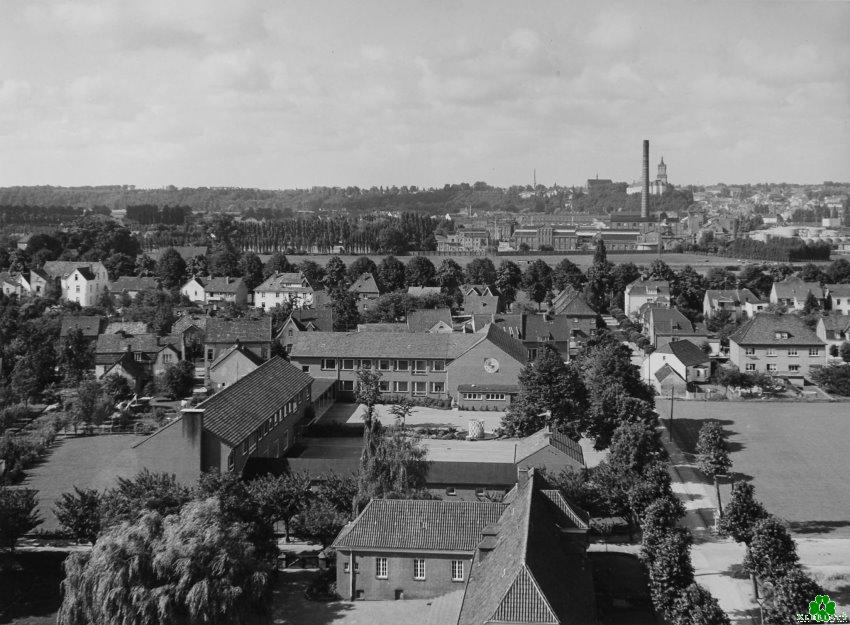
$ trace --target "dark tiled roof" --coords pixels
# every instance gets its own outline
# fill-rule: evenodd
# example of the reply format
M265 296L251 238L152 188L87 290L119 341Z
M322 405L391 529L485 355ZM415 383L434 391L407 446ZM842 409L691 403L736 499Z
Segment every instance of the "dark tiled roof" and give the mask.
M115 372L114 369L119 366L123 368L131 377L137 380L142 378L145 374L144 370L131 353L127 353L125 352L110 366L104 371L103 378Z
M374 277L369 271L360 275L354 283L347 289L351 292L359 294L380 294L380 290Z
M408 325L402 322L392 323L378 322L380 323L362 323L357 325L357 332L382 332L405 333L410 332Z
M463 305L463 309L466 314L499 313L500 303L499 296L494 296L478 295L473 293L464 296Z
M842 334L846 335L850 334L850 316L838 314L830 314L819 319L819 325L822 324L827 338L831 340L838 340L842 338Z
M125 336L121 334L102 334L98 337L95 350L96 354L115 354L129 350L132 352L141 352L151 354L157 353L162 347L159 341L159 337L154 334L143 334L131 336Z
M294 309L291 314L291 318L296 324L300 330L307 330L311 325L315 331L333 331L333 310L329 308L310 309L310 308Z
M709 356L702 351L699 347L690 341L686 340L676 340L657 350L660 353L672 353L685 367L694 366L706 363L710 361Z
M531 455L549 446L566 455L580 466L585 466L582 450L580 444L557 430L551 432L548 427L545 427L521 440L517 445L517 461L523 460L527 458Z
M97 263L74 261L47 261L43 266L43 272L52 278L59 278L67 275L77 268L88 268L90 269L93 264L101 264Z
M290 353L293 358L304 357L387 358L409 357L447 359L454 359L469 349L484 338L479 334L463 333L423 334L390 332L304 332L293 337L293 343Z
M211 318L207 321L205 339L205 343L225 343L230 344L239 341L243 343L258 343L271 341L271 317L264 317L260 319L233 319Z
M653 294L669 296L670 292L669 282L662 280L639 280L630 284L626 287L626 291L631 295L645 295L650 289L658 292Z
M158 288L159 284L157 279L152 277L120 276L113 282L109 283L108 290L113 293L130 292L149 290L154 290Z
M659 382L663 382L669 378L673 384L677 384L684 385L686 382L677 371L672 368L669 364L665 364L654 373L655 377Z
M409 295L420 297L426 295L430 295L435 294L439 295L441 291L440 287L432 287L424 286L420 287L416 286L410 286L407 291Z
M831 296L836 297L850 297L850 284L825 284L825 289L829 292Z
M824 342L797 316L789 314L758 313L750 320L737 329L734 333L730 335L729 340L739 345L773 345L777 346L792 345L823 346ZM786 333L789 338L782 338Z
M516 483L517 475L515 465L511 462L484 462L442 461L431 462L428 473L427 485L447 485L461 487L510 487Z
M204 285L205 292L210 293L236 293L240 288L244 286L244 282L242 278L222 277L215 277L207 280Z
M730 302L738 305L742 305L746 303L754 303L760 301L748 288L741 289L722 289L720 290L710 289L706 291L706 295L712 304L719 302Z
M76 270L85 280L93 280L95 277L94 273L89 265L84 267L77 267Z
M278 273L276 272L255 288L255 292L272 292L295 291L311 291L312 287L308 283L302 274L294 272L284 273Z
M209 317L205 315L183 315L176 320L172 327L172 333L177 334L181 334L193 326L194 326L201 330L205 330Z
M489 549L485 558L479 549L474 557L457 625L479 625L490 622L572 624L596 623L593 583L583 555L568 547L560 528L582 518L563 497L532 471L528 480L509 494L510 503L497 524L481 544Z
M371 501L357 518L342 530L333 545L336 549L354 549L388 551L399 550L413 550L473 552L480 539L481 530L486 526L497 522L506 507L503 503L472 501L413 500L393 500L377 499Z
M563 315L574 317L596 317L597 313L591 309L580 293L568 286L563 290L554 298L549 310L552 314Z
M312 378L282 358L276 357L262 365L232 385L213 395L197 406L204 409L203 423L204 428L231 446L237 446L277 411L312 382Z
M60 337L64 337L74 330L81 330L84 336L91 338L98 336L103 322L102 318L98 316L78 316L74 317L68 316L63 316L61 323Z
M806 282L796 276L788 276L785 280L778 282L774 282L773 287L778 299L793 299L804 300L809 293L813 293L816 298L823 298L823 290L818 282Z
M452 318L450 309L446 308L439 308L437 309L422 309L411 311L407 316L407 326L411 332L426 332L439 322L443 322L452 328Z
M525 364L528 360L528 352L523 343L519 340L510 336L494 324L490 324L486 330L486 337L500 349L512 357L519 362Z
M654 307L647 309L645 314L648 316L655 333L668 334L695 334L697 329L685 315L675 308L665 308Z
M536 314L525 315L525 329L523 335L523 341L569 341L573 326L573 322L570 317L563 315L555 315L547 316Z
M128 335L152 334L149 324L147 322L139 321L121 321L119 322L110 322L104 330L104 334L112 334L123 333Z

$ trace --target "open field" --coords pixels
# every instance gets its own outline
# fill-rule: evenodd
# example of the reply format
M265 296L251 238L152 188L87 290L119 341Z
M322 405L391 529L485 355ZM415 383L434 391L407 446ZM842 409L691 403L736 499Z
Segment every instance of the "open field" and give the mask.
M118 477L131 477L139 471L136 453L130 446L142 438L137 436L125 434L121 435L105 435L60 439L43 461L28 471L22 485L38 490L39 512L44 520L39 530L49 531L58 530L58 522L52 510L54 503L63 493L73 491L74 486L102 490L114 486Z
M808 536L850 537L850 455L847 448L850 437L850 403L747 402L680 402L676 404L673 429L676 442L686 454L693 453L699 429L706 420L717 419L722 424L733 462L732 475L734 479L752 480L757 496L770 512L788 521L795 533ZM727 482L722 489L722 498L728 501L730 486ZM662 418L666 427L668 417L665 411Z

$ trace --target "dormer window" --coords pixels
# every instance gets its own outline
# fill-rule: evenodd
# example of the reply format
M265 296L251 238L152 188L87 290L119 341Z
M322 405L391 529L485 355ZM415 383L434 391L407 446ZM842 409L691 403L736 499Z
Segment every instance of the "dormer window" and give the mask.
M787 332L782 331L779 331L775 332L775 337L777 340L782 339L788 339L789 337L789 333Z

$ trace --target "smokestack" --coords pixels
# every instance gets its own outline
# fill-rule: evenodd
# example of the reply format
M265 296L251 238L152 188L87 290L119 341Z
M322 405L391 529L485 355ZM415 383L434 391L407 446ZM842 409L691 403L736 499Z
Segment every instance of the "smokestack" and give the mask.
M645 218L648 217L649 189L649 140L643 140L643 158L642 175L643 185L641 193L641 217Z

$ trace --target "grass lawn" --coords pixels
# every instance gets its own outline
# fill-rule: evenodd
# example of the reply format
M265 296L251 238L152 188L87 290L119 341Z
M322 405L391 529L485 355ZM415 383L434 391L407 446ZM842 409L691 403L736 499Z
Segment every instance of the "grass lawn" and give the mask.
M735 479L753 480L756 496L770 512L790 522L792 530L800 534L850 537L850 454L847 449L850 438L850 403L744 402L683 402L676 403L673 428L675 440L686 453L693 453L699 429L706 420L718 419L723 427L733 463L732 474ZM728 501L730 485L725 484L721 494ZM667 410L662 408L662 421L667 425Z
M48 531L58 530L58 523L52 509L56 501L63 493L73 491L74 486L103 490L115 485L117 477L133 477L139 470L135 451L129 447L142 438L131 434L120 434L60 439L43 461L27 471L22 485L39 491L39 511L45 522L37 529Z

